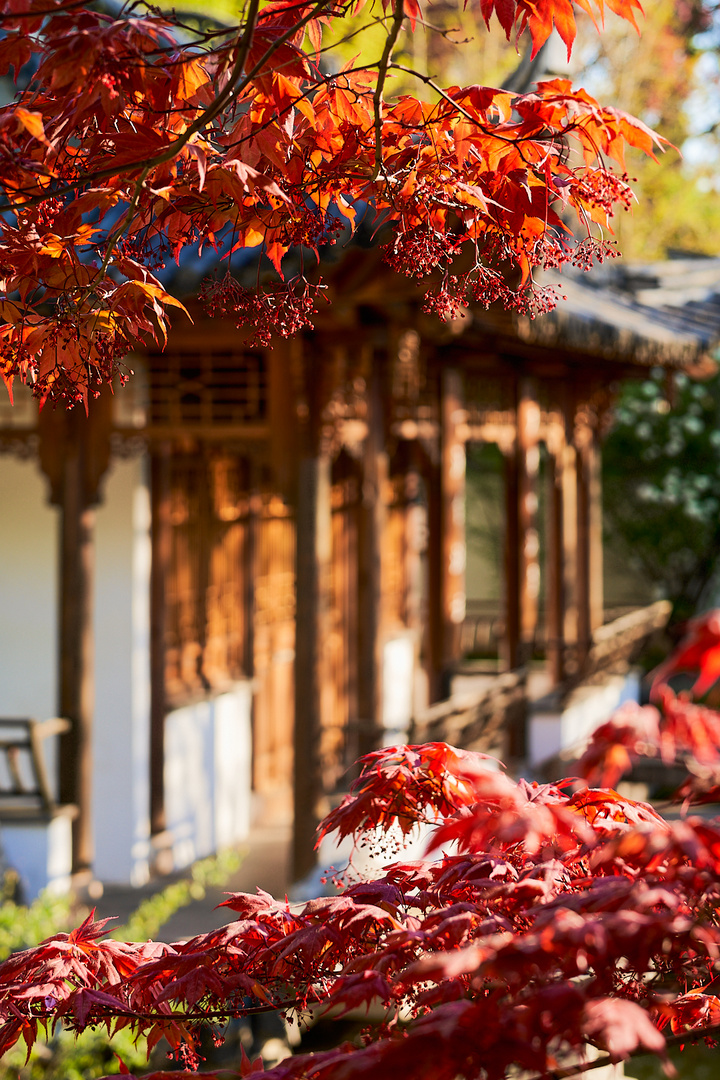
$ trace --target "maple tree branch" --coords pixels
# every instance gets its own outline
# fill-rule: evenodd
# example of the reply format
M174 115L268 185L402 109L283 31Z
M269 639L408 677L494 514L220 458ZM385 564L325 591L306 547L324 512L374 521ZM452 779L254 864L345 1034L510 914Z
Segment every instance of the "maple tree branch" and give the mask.
M404 0L394 0L394 12L392 26L387 36L378 67L378 76L373 98L375 153L375 163L371 181L377 179L382 166L382 115L383 91L392 57L392 53L401 29L405 17L404 8Z
M120 1018L138 1023L143 1022L148 1023L198 1021L220 1021L247 1016L293 1009L301 1009L305 1006L301 999L295 998L275 1003L244 1007L240 1009L212 1009L193 1011L179 1011L167 1013L152 1011L136 1011L119 1001L116 1011L111 1011L109 1006L88 1017L83 1028L78 1028L79 1032L107 1020ZM54 1019L57 1014L51 1010L44 1010L30 1013L31 1019L44 1022Z
M250 0L249 10L237 57L226 87L207 112L211 113L210 120L215 118L235 91L235 83L241 76L249 53L258 19L259 9L259 0Z
M237 87L235 92L241 92L264 67L278 49L289 40L301 29L315 18L323 8L328 6L329 0L318 0L312 9L292 26L276 39L272 43Z
M241 73L251 45L252 35L248 36L247 28L251 18L254 32L261 0L251 0L249 17L241 48L226 86L211 106L192 122L185 131L168 148L149 158L130 163L121 168L109 167L84 175L83 182L88 183L140 169L149 171L174 158L193 136L201 131L216 118L233 96L241 92L264 67L275 52L318 14L328 4L328 0L319 0L308 13L275 39L249 72L235 85ZM62 187L49 190L44 194L18 203L9 203L6 208L15 211L40 205L50 198L57 198L76 191L77 183L69 183Z
M35 18L60 14L87 6L88 0L69 0L69 2L56 7L8 13L0 13L0 24L26 18Z
M609 1053L594 1060L558 1068L542 1074L538 1074L531 1080L565 1080L576 1075L587 1073L599 1068L653 1053L646 1047L639 1047L625 1057L615 1056ZM689 1042L694 1043L706 1038L712 1038L720 1035L720 1024L715 1024L704 1028L694 1029L666 1037L666 1046L681 1046Z
M114 230L108 235L107 248L98 275L98 280L102 279L107 269L112 253L127 227L130 223L137 207L141 193L150 170L146 167L142 172L136 183L132 198L126 212Z

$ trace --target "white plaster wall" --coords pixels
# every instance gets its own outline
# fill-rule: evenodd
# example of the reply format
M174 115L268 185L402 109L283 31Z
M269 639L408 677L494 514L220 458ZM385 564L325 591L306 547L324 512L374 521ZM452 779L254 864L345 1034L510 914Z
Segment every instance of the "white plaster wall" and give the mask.
M250 682L236 684L233 690L211 699L173 711L166 717L165 736L165 803L167 827L173 837L173 859L176 868L180 868L223 847L236 843L247 836L250 822L251 744L251 686Z
M142 884L149 875L149 786L150 672L149 668L150 506L144 456L114 462L104 484L103 500L96 517L94 622L95 632L95 676L93 825L95 844L94 872L103 882Z
M59 512L48 504L48 486L35 460L24 461L8 456L0 458L0 716L32 717L41 720L57 715L58 582ZM7 862L19 872L25 900L32 900L46 885L59 891L68 888L70 868L70 820L64 816L48 823L4 823L1 840ZM50 780L57 795L56 757L57 739L47 740L44 747Z
M416 642L413 634L409 633L389 639L384 643L382 651L382 746L389 746L406 742L413 715L413 696L415 688L414 672L415 668Z
M47 484L35 462L18 460L8 455L0 458L0 716L27 716L42 719L57 715L57 612L58 512L47 504Z
M4 852L9 865L15 868L19 874L23 901L30 904L44 888L54 893L65 893L70 886L72 851L71 820L69 816L62 815L45 822L15 822L3 824L2 837Z
M237 685L232 693L224 694L214 700L215 721L214 728L215 787L214 800L214 849L226 848L248 836L250 829L251 786L251 724L252 692L250 681Z
M528 755L530 765L538 765L564 750L572 748L581 752L594 730L608 719L614 711L627 701L640 701L640 679L637 670L632 670L625 675L608 675L603 682L596 685L579 687L570 697L563 709L545 709L541 701L534 706L529 719L528 738Z

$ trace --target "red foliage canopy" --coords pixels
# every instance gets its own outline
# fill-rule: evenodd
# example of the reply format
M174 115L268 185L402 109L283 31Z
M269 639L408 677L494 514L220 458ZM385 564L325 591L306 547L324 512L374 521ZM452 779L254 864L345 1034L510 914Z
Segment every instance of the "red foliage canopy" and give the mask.
M338 72L323 45L323 29L366 6L364 0L248 0L238 26L185 25L136 3L112 15L74 0L8 0L0 17L0 75L13 73L23 88L0 112L0 280L0 369L10 390L15 376L32 384L38 396L85 402L137 343L165 343L168 306L183 306L164 289L156 273L165 261L196 245L223 245L224 254L261 245L277 276L255 290L241 287L229 272L206 286L208 308L254 327L262 342L308 325L319 286L298 273L283 281L283 257L293 248L313 249L334 241L343 223L354 229L358 206L368 206L389 231L387 259L397 270L421 280L436 272L424 304L446 318L465 303L499 300L532 312L555 301L533 287L532 268L572 261L584 265L607 248L601 234L615 205L631 198L622 158L626 143L651 154L661 141L640 122L556 78L524 96L483 86L441 87L419 72L433 99L427 103L408 95L384 100L398 34L423 18L418 0L387 0L370 14L387 32L380 56L364 56ZM507 36L529 35L535 52L555 26L570 52L576 29L571 0L480 0L484 21L498 20ZM610 8L634 23L639 0L610 0ZM573 239L558 213L573 210L580 223L579 240ZM576 0L581 10L602 18L603 0Z

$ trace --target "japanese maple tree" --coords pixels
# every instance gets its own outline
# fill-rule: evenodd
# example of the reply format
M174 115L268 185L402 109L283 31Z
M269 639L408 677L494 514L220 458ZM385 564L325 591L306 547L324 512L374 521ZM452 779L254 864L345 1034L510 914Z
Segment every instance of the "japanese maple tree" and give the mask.
M498 1080L514 1075L566 1077L643 1052L657 1053L671 1074L667 1045L720 1036L720 821L685 815L668 821L651 806L574 777L547 784L510 779L496 760L439 743L384 748L366 756L350 794L320 825L319 836L353 837L355 851L369 844L386 858L375 876L347 872L338 894L292 906L265 893L231 895L224 903L236 921L183 943L124 943L105 937L106 925L89 917L78 929L16 954L0 965L0 1053L23 1041L29 1054L38 1036L52 1032L58 1023L77 1033L91 1027L146 1035L150 1050L165 1038L190 1079L201 1063L197 1049L207 1026L220 1041L229 1018L278 1009L292 1022L307 1009L322 1017L373 1016L359 1041L314 1054L298 1054L265 1071L262 1060L238 1062L238 1074L273 1080L386 1080ZM653 692L664 708L626 706L592 739L578 771L616 780L634 753L686 754L701 762L720 763L720 713L673 692L665 680L688 668L697 674L696 688L704 690L717 679L718 616L715 612L691 625L688 638L657 672ZM420 826L428 837L425 857L411 862L403 858L402 841ZM151 1073L158 1080L179 1074Z
M650 806L572 779L544 785L509 779L494 760L440 744L386 748L366 756L353 791L321 826L321 835L334 832L383 847L389 861L399 838L423 822L430 835L428 855L416 862L390 861L376 879L350 880L339 894L292 906L265 893L231 895L225 903L237 920L182 944L127 944L105 938L105 925L89 919L74 931L17 954L0 966L0 1052L24 1039L29 1054L37 1036L61 1023L78 1032L92 1026L146 1034L150 1048L165 1037L190 1076L197 1067L200 1032L209 1024L219 1040L228 1018L277 1008L290 1017L309 1008L319 1015L375 1014L361 1042L289 1058L265 1072L261 1060L238 1063L239 1073L277 1080L388 1080L407 1075L415 1080L499 1080L523 1070L527 1076L566 1076L645 1050L665 1058L668 1043L716 1035L720 1025L720 922L720 824L702 819L665 820Z
M13 75L21 88L0 111L0 279L0 363L8 390L16 377L31 384L39 398L84 401L115 373L128 350L166 339L169 308L183 306L162 287L157 271L186 250L213 244L227 261L203 290L207 308L252 326L259 342L308 326L322 281L301 271L284 276L283 258L291 251L315 251L356 226L359 208L385 229L387 260L396 270L426 282L424 306L447 318L469 303L501 301L532 313L556 302L551 290L534 287L533 270L570 261L583 266L607 252L606 230L615 205L627 205L632 195L622 161L625 143L651 154L662 141L642 123L556 78L523 95L483 86L444 86L427 74L417 73L418 96L391 97L395 47L402 29L432 32L433 0L421 8L417 0L247 0L234 27L164 15L142 2L102 7L71 0L7 0L0 15L0 74ZM480 0L485 23L498 22L508 39L538 50L555 28L571 52L577 6L601 23L604 0ZM240 285L232 273L233 253L257 247L275 270L251 289ZM336 28L351 14L348 34L358 36L358 58L339 71L322 41L326 27ZM384 29L379 56L362 49L361 18ZM610 0L607 6L634 24L639 0ZM576 237L565 223L572 215L579 223Z

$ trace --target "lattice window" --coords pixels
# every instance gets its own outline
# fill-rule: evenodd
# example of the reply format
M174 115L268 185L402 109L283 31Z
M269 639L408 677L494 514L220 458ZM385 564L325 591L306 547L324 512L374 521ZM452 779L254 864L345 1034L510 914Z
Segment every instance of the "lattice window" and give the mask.
M515 406L513 381L480 373L478 374L466 374L465 383L465 396L468 421L471 425L480 425L489 423L515 425Z
M151 358L150 422L155 425L235 425L264 421L267 416L268 381L266 357L263 353L240 353L229 351L185 354L167 354Z

